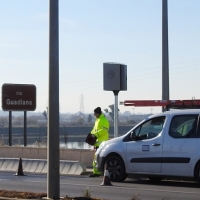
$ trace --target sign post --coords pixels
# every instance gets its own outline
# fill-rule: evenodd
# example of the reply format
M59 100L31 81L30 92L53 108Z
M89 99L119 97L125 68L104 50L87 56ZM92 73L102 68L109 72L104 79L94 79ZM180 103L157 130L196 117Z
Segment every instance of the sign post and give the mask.
M104 90L109 91L113 91L115 97L114 112L114 137L118 137L118 95L119 91L126 90L127 90L127 66L122 64L116 63L103 63L103 74L104 80L103 84Z
M27 117L26 112L29 111L34 111L36 108L36 89L35 85L29 84L8 84L6 83L2 85L2 110L7 111L9 111L9 146L12 146L12 111L24 111L24 146L28 145L27 144L27 128L26 121Z

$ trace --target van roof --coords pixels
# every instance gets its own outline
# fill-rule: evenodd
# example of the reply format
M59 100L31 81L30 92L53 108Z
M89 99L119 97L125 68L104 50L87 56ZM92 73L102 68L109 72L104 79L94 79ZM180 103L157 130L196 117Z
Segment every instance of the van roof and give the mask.
M173 109L175 110L171 110L160 113L156 113L149 116L148 118L159 116L163 115L178 114L200 114L200 109Z

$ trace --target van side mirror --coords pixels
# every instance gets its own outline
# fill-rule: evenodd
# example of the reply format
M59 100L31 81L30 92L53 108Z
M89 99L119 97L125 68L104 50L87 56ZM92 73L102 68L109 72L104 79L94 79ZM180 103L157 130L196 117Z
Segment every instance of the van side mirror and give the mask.
M137 140L138 138L138 137L135 132L136 131L132 131L130 135L130 139L133 140Z

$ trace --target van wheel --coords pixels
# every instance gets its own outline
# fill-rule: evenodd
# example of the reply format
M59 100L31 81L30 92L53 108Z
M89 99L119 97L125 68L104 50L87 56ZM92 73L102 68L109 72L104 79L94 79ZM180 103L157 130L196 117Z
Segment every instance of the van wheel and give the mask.
M198 164L196 168L195 175L195 179L199 184L200 182L200 164Z
M110 177L110 180L114 182L121 182L125 180L127 176L127 174L125 172L125 168L124 164L122 160L119 156L112 156L108 157L108 158L105 163L107 163L107 165Z

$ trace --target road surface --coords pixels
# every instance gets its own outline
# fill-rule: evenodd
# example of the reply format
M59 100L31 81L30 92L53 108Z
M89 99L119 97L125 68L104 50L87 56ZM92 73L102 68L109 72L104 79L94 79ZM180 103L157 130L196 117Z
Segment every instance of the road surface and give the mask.
M135 179L127 178L124 182L120 183L112 182L113 186L99 186L103 181L104 177L99 177L91 178L86 175L74 176L70 175L60 176L60 194L62 197L66 196L74 197L83 196L83 194L86 189L90 191L92 197L96 197L101 198L107 200L128 200L132 199L145 200L200 200L200 189L198 184L194 182L172 181L162 181L157 183L153 183L146 179ZM44 174L24 174L27 176L16 176L12 173L8 172L0 172L0 189L8 190L12 190L32 192L47 192L47 176Z

